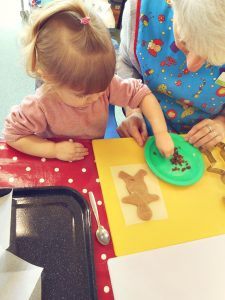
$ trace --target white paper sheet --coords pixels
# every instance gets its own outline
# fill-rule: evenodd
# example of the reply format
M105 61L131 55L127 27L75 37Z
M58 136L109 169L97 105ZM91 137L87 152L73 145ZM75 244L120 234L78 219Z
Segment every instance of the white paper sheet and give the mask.
M10 193L2 197L0 197L0 226L1 230L0 237L0 247L4 248L2 249L6 249L9 247L10 237L11 216L12 196L12 190Z
M33 265L19 258L5 249L9 247L10 236L11 216L12 190L9 194L3 197L0 197L0 226L1 230L0 239L0 299L3 300L37 300L41 299L41 275L43 268Z
M215 237L209 238L159 249L144 252L126 256L109 259L108 262L109 271L115 300L210 300L225 300L225 235Z

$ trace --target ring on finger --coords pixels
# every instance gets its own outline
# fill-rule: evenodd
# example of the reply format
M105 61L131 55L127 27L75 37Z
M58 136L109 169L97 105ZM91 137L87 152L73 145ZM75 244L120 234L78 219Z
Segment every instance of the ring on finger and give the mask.
M209 125L207 125L205 126L209 129L209 133L213 132L213 128Z
M218 136L218 133L214 130L213 129L214 138Z

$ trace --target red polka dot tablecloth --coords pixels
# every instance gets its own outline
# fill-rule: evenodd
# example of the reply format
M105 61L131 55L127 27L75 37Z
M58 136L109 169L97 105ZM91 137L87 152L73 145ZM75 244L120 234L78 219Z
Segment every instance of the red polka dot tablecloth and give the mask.
M83 161L69 162L65 162L53 159L38 158L23 154L11 148L4 141L0 141L0 187L26 187L49 186L66 186L75 189L83 195L85 199L89 202L88 192L91 191L94 193L98 206L100 219L105 228L109 230L108 223L96 167L92 148L91 141L81 141L89 150L89 154ZM108 271L107 262L108 259L115 256L111 242L108 246L103 246L98 243L95 236L97 225L92 211L92 230L95 264L96 280L98 296L98 299L102 300L106 299L107 300L114 299Z

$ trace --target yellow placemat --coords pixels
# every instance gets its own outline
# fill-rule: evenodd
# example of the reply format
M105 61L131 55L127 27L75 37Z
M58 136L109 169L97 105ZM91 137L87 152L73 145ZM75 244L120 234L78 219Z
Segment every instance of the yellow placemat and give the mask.
M111 233L115 252L117 256L124 255L184 242L225 233L225 204L222 198L225 196L225 186L222 182L217 174L210 173L206 171L202 179L194 185L186 187L181 187L168 184L156 178L154 179L156 190L159 185L161 195L160 198L164 203L166 210L161 217L148 221L134 222L130 221L129 214L135 214L135 207L129 210L127 218L124 212L119 195L117 182L115 178L115 170L121 168L123 170L130 166L129 172L135 173L138 165L144 168L148 165L145 162L143 148L139 147L133 139L129 138L118 139L98 140L93 141L93 148L98 171ZM215 150L213 153L218 162L217 167L225 167L225 163L219 158L219 150ZM206 166L210 165L208 160L204 157Z

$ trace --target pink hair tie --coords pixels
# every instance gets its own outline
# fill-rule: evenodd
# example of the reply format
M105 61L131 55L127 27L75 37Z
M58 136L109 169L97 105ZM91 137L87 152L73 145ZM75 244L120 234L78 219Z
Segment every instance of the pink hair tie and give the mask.
M85 25L89 24L90 20L90 17L86 16L86 17L81 18L80 23L84 25Z

